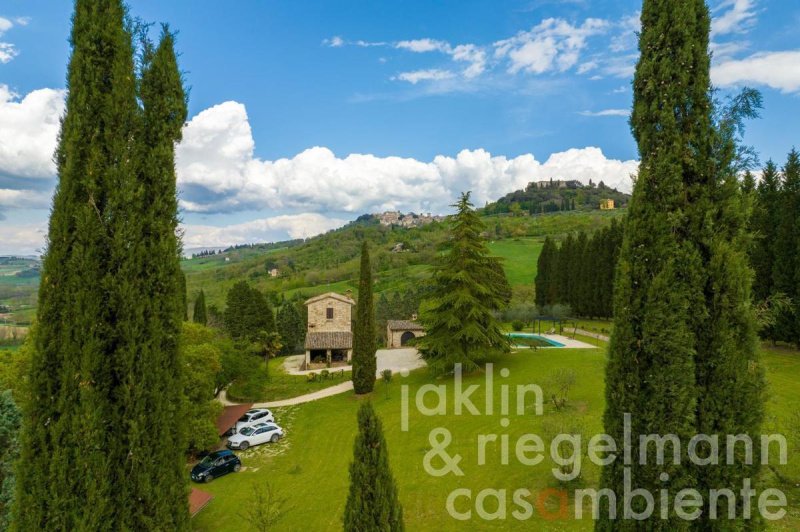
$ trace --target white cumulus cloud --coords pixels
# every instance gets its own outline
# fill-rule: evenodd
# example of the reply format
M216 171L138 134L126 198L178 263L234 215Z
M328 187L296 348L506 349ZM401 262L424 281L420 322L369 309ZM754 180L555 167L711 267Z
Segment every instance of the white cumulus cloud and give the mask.
M713 66L711 72L712 81L716 85L722 87L729 87L743 84L764 85L788 93L800 91L800 50L793 51L759 52L742 59L729 59Z
M605 20L590 18L578 27L562 19L547 18L529 31L520 32L513 37L495 43L495 56L499 58L509 57L510 61L508 71L513 74L521 71L539 74L554 70L562 72L572 67L577 63L589 37L603 33L607 30L608 24Z
M7 86L0 84L0 176L10 176L22 178L52 178L56 172L53 159L60 122L64 107L65 90L41 89L30 92L22 99Z
M183 243L185 248L204 247L223 247L234 245L250 243L279 241L289 239L303 239L315 236L345 225L349 220L326 216L316 213L302 213L300 214L284 215L254 220L242 223L223 226L218 226L187 224L182 227L184 232Z
M357 214L395 209L420 212L446 212L450 204L460 191L471 190L478 205L525 186L528 182L552 178L603 181L630 191L630 175L637 171L637 161L619 161L606 158L599 148L590 147L554 154L542 164L531 153L512 158L493 155L484 149L463 150L454 157L439 154L430 162L408 158L355 154L339 157L326 147L312 147L290 158L267 161L254 156L255 147L245 107L237 102L226 102L200 113L187 124L177 159L182 208L196 212L226 212L247 209L280 209L304 212Z

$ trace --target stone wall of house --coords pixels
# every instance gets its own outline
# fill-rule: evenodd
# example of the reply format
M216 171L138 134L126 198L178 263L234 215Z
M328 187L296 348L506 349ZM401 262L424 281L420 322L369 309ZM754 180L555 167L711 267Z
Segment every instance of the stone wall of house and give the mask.
M387 347L391 349L394 348L398 348L402 347L402 343L401 339L406 330L389 330L387 327ZM411 331L416 338L426 335L424 330L415 330Z
M308 305L308 332L326 332L351 331L351 315L352 309L350 304L340 300L332 298L328 298L314 302ZM327 308L333 308L333 320L327 319Z

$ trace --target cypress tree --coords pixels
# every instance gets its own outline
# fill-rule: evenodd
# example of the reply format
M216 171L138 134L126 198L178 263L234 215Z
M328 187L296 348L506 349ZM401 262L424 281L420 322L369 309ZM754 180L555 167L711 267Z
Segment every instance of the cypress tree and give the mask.
M641 163L628 211L627 225L618 268L614 328L610 344L606 378L606 411L604 417L606 432L617 441L623 441L624 414L632 414L632 457L640 456L638 434L675 434L685 443L693 436L697 397L695 386L695 333L693 321L702 310L702 259L692 240L692 223L687 214L689 196L685 183L700 183L709 176L710 140L709 58L707 53L709 16L702 0L680 0L668 4L655 0L645 0L641 14L640 53L634 80L634 107L630 123L639 148ZM684 464L658 466L652 445L643 452L647 459L645 466L635 459L629 467L619 459L603 468L601 484L617 493L617 520L610 520L607 507L602 510L597 530L678 530L688 528L687 523L673 516L663 521L655 513L646 523L621 519L624 514L623 493L625 469L629 469L636 486L656 494L656 509L663 489L672 499L679 490L694 487L694 473ZM632 502L633 511L642 512L644 506L641 498ZM660 477L663 472L670 476L666 483Z
M457 212L452 223L449 240L444 244L445 252L434 265L430 290L426 297L422 319L427 335L419 339L418 346L431 371L435 373L446 373L452 371L457 363L462 364L465 371L473 371L490 353L507 351L510 346L494 314L505 307L504 288L508 284L502 269L497 267L497 259L489 255L489 250L480 236L485 227L470 203L469 193L464 193L455 205Z
M380 420L375 413L371 403L367 401L363 403L358 412L358 421L359 431L354 444L354 454L350 469L350 487L343 520L345 532L398 532L404 530L402 507L399 502L396 485L389 466L388 451Z
M352 377L355 393L360 394L370 393L373 389L376 378L377 365L376 358L376 339L371 267L368 246L366 240L362 244L359 288L353 339L352 368Z
M204 290L203 292L202 288L199 294L194 303L193 320L194 323L198 323L203 325L207 325L207 312L206 308Z
M553 303L552 298L552 287L554 282L553 275L553 265L556 258L556 248L552 239L548 236L545 240L537 262L537 274L535 280L535 302L538 307L542 307Z
M783 293L793 302L792 306L780 315L775 327L777 339L793 343L800 346L800 329L797 322L800 315L800 290L797 283L800 278L798 270L800 247L800 200L800 154L794 149L790 152L783 170L783 182L780 193L774 248L773 274L774 292Z
M764 166L761 179L758 185L751 223L755 241L751 255L751 262L754 272L753 294L756 301L765 301L773 292L773 278L774 248L777 238L776 231L779 224L778 219L780 212L779 200L780 196L780 176L776 165L770 160Z
M276 319L276 328L282 340L283 346L282 350L283 354L292 354L297 352L301 348L304 338L304 324L295 304L291 302L287 301L279 308Z
M750 295L751 274L746 259L747 242L746 210L737 178L739 164L732 125L742 116L728 116L715 123L710 93L708 41L711 20L704 1L682 0L676 4L645 0L642 12L641 55L635 74L632 125L641 155L640 170L629 209L616 287L615 318L607 374L605 427L614 439L622 437L622 413L632 413L633 457L647 456L646 466L635 459L630 468L635 486L655 493L657 509L664 489L672 499L681 488L696 488L703 496L705 505L698 520L691 525L673 514L665 521L655 514L646 522L600 520L597 529L737 529L744 526L739 506L739 522L710 519L709 489L740 489L744 479L758 477L758 465L746 465L743 456L735 455L735 464L695 467L688 463L657 465L655 445L640 450L639 434L676 434L684 446L696 434L716 435L723 442L726 435L747 434L756 442L763 412L763 379L757 355ZM602 485L622 494L624 465L618 460L603 469ZM727 516L722 500L716 514ZM643 510L643 500L633 504L635 511ZM699 456L709 454L700 445Z
M561 243L558 251L558 255L556 270L556 290L555 303L570 304L570 284L571 262L573 259L573 250L575 243L574 235L570 233Z
M138 107L131 34L124 26L126 11L119 0L76 0L71 38L72 54L68 70L68 98L56 155L59 180L53 202L38 308L39 319L30 369L31 400L26 405L21 443L23 468L19 468L15 523L18 530L185 529L188 524L186 480L182 466L183 418L180 414L180 369L177 339L182 321L177 213L173 151L185 117L185 102L170 38L147 58L139 95L144 109ZM173 434L178 445L164 445L163 434Z
M21 422L21 413L14 401L10 389L0 393L0 530L8 530L11 522L11 511L14 499L15 483L14 469L19 452L18 435Z

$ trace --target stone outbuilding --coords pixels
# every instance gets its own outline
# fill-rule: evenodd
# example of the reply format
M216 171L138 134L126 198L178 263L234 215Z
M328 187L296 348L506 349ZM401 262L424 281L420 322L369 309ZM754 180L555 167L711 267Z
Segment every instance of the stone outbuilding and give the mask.
M352 307L356 304L351 298L337 293L330 292L308 299L305 303L308 315L308 325L305 343L305 367L309 368L315 364L330 366L336 364L345 364L351 360L352 354Z
M398 348L406 346L408 342L414 339L425 335L425 331L421 324L412 320L388 320L387 325L387 348Z

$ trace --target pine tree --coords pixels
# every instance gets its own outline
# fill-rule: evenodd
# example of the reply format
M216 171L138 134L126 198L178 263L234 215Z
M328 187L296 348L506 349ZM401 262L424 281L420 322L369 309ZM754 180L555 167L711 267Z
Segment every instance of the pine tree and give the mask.
M773 270L772 275L774 286L773 291L785 294L793 303L792 307L781 314L775 326L777 339L800 346L800 328L797 321L800 316L800 290L797 283L800 278L797 267L800 263L800 166L800 154L794 149L790 152L783 170L783 182L778 203L777 226L775 237Z
M358 299L356 309L355 325L353 337L352 370L352 378L356 395L369 393L373 390L377 372L375 317L373 301L373 296L371 266L367 242L363 241L362 245Z
M469 201L470 193L464 193L456 205L457 212L452 223L449 240L445 245L445 254L438 259L434 266L430 291L425 301L422 319L427 335L419 339L418 346L431 371L435 373L447 373L453 371L455 364L462 364L465 372L475 370L480 362L493 352L504 352L510 348L506 337L493 313L505 307L503 292L508 283L502 269L496 267L497 259L489 255L489 251L480 235L486 229Z
M367 401L363 403L358 412L358 420L359 432L355 440L353 461L350 467L350 487L343 520L343 528L345 532L396 532L404 530L403 515L394 479L390 470L387 445L383 434L381 421L375 413L371 403Z
M11 511L13 506L15 487L14 469L19 452L18 435L21 422L21 414L14 401L10 389L0 393L0 530L8 530L11 522Z
M195 301L193 315L193 322L198 323L203 325L207 325L207 312L206 308L204 291L201 288L201 290Z
M76 0L71 39L72 53L68 70L68 96L56 157L59 180L53 203L39 295L38 322L30 372L31 400L26 403L21 442L23 468L18 469L15 527L20 530L184 529L188 526L187 493L183 459L183 423L177 338L182 320L176 198L173 150L185 118L185 101L170 38L165 40L147 61L138 95L131 34L125 27L125 9L118 0ZM177 445L164 445L163 434L175 435Z

